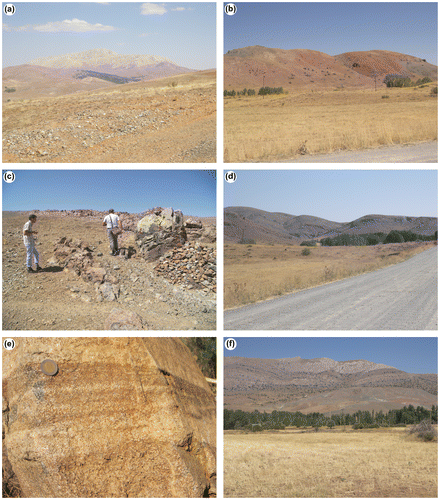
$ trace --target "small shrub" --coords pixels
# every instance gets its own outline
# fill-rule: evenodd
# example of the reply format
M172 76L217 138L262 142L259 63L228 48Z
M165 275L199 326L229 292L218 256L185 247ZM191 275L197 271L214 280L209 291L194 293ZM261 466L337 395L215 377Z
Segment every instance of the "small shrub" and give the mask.
M431 91L432 94L434 95L438 95L438 87L433 87Z
M316 247L317 244L316 241L310 240L308 241L304 241L300 243L300 247L301 246Z
M419 438L423 439L423 441L427 442L435 440L437 437L437 431L432 425L429 419L425 419L418 424L414 425L409 429L409 433L412 434L416 433Z
M389 97L389 95L382 95L382 99L390 98Z
M306 256L310 255L311 254L311 250L308 248L304 248L301 253L301 255Z

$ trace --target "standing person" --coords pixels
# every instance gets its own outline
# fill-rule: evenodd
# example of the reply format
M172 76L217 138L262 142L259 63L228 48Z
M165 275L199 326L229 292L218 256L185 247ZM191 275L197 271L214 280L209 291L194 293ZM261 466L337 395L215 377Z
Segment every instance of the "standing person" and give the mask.
M39 254L35 247L35 236L38 232L33 230L33 224L36 224L37 216L32 213L29 217L29 221L24 225L23 230L23 238L27 253L26 262L27 268L27 272L30 273L41 271L42 269L39 265ZM33 256L36 266L36 271L33 270L32 265L32 258Z
M118 249L118 239L117 241L118 236L122 231L122 223L118 216L119 215L114 214L114 210L110 209L108 215L104 219L102 225L106 226L108 238L110 243L111 255L117 255L119 250Z

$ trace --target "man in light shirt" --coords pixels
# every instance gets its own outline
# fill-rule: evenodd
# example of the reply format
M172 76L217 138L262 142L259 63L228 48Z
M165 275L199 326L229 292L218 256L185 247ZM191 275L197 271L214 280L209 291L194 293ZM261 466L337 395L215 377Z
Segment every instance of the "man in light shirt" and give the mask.
M107 233L110 245L111 253L114 256L118 254L118 235L114 234L112 230L118 228L122 231L122 223L117 214L114 214L114 210L110 209L108 215L104 219L102 225L107 227Z
M29 221L24 225L23 230L23 238L27 253L26 261L27 269L27 273L32 273L37 272L43 270L39 265L39 254L35 247L35 236L33 236L37 234L37 231L33 230L33 224L35 224L37 219L36 215L32 214L29 217ZM32 267L32 258L34 259L36 266L36 271Z

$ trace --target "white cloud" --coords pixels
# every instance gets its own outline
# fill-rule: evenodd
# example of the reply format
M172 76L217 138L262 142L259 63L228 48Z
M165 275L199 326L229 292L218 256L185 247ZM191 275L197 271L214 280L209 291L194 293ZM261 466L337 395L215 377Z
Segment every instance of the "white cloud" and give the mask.
M162 15L166 13L167 11L164 6L164 4L158 5L160 4L147 3L145 3L141 5L141 14L144 15Z
M174 11L182 11L187 10L183 7L178 7L170 10Z
M111 26L106 26L98 23L93 25L85 21L74 18L75 19L61 21L49 22L43 25L36 25L32 26L32 30L40 32L49 32L53 33L58 32L70 32L77 33L90 32L113 31L117 29Z
M154 33L142 33L138 36L141 37L145 37L156 36L160 33L156 32L152 32Z

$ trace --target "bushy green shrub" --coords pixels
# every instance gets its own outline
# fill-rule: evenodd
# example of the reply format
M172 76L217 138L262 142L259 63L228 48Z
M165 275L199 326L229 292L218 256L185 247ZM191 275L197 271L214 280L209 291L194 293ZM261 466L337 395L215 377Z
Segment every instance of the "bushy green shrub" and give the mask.
M395 230L393 230L389 232L384 241L385 244L390 243L400 243L404 242L404 238L400 232Z
M301 246L316 247L317 244L316 241L310 240L306 241L304 241L300 243L300 247Z
M304 248L301 253L301 255L306 256L310 255L311 254L311 250L308 248Z

